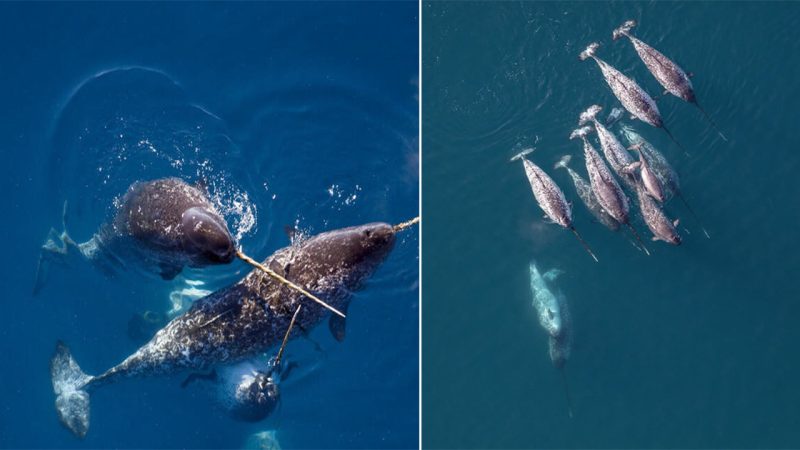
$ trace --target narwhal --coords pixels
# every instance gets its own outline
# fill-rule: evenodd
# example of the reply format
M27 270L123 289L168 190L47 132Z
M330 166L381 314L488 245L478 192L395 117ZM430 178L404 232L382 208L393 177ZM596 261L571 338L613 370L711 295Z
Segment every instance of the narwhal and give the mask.
M614 94L622 104L624 108L636 118L655 127L664 129L672 141L686 152L682 145L677 142L669 130L664 124L662 117L655 102L649 94L632 79L627 77L609 64L594 55L600 44L595 42L590 44L579 56L581 60L593 58L600 68L605 80Z
M632 35L629 31L638 24L635 20L629 20L613 31L612 38L616 40L624 36L629 38L639 56L651 73L667 92L685 101L695 105L699 109L721 138L727 141L727 139L704 109L698 103L689 75L675 63L657 50Z
M142 377L208 369L253 357L280 343L304 295L260 270L253 270L240 281L196 301L188 311L172 320L149 341L119 364L96 376L84 374L64 343L59 343L50 365L52 383L56 398L56 406L61 422L79 437L85 436L89 426L89 392L103 385L133 377ZM401 228L380 222L322 233L277 251L264 262L264 266L323 298L334 307L343 308L350 300L351 294L376 270L394 246L396 231ZM316 303L309 302L296 317L297 328L309 330L328 316L328 310Z
M172 177L133 183L123 196L111 219L101 225L91 239L82 243L76 243L66 231L66 202L62 218L64 231L60 234L51 228L48 240L42 248L34 291L40 290L51 260L61 260L71 255L78 255L108 274L113 274L129 268L157 274L166 280L172 279L181 272L184 267L201 267L232 262L235 256L235 242L224 219L212 202L203 187L191 185L178 178Z
M628 199L611 172L597 152L586 137L592 127L585 126L574 131L570 134L570 139L581 138L584 145L584 157L591 186L603 208L617 221L628 226L630 230L641 246L645 253L650 255L638 234L630 223Z
M590 212L599 222L608 228L613 231L617 231L620 226L619 222L606 212L600 204L588 181L570 167L568 165L571 159L571 155L564 155L554 168L562 168L566 169L572 180L576 191L579 197Z
M592 105L587 110L580 114L579 121L579 125L583 125L588 122L592 122L597 133L602 151L605 157L612 169L623 181L631 190L635 190L636 183L636 179L634 175L627 173L624 169L635 162L631 155L619 141L613 133L597 120L596 116L603 108L598 105Z
M647 160L652 171L659 180L664 191L666 201L673 195L679 197L686 208L700 226L706 237L710 238L709 234L698 217L681 192L679 175L670 164L663 154L654 147L633 129L630 125L624 124L620 124L621 134L630 145L639 145L640 154Z
M637 195L639 204L643 218L647 226L653 234L653 240L660 240L675 245L680 245L681 239L675 227L679 224L678 220L672 221L668 219L657 203L649 194L644 186L640 185L637 189Z
M633 144L629 149L637 152L639 156L639 160L628 165L624 170L632 174L637 168L639 171L639 179L643 188L645 188L645 192L660 203L665 203L665 196L661 181L655 174L651 168L647 160L642 154L641 148L642 144Z
M548 335L549 355L554 366L560 371L565 390L569 416L573 417L572 406L565 371L565 364L571 353L572 327L571 317L565 297L562 292L554 293L548 285L564 272L558 269L553 269L541 274L534 261L531 261L529 266L530 276L530 286L533 299L533 306L537 313L540 324Z
M219 390L230 415L235 419L248 422L256 422L262 420L271 414L281 400L279 385L282 375L286 371L281 362L282 356L296 320L303 305L298 305L293 315L276 356L270 358L265 367L251 367L243 372L241 368L226 377Z
M525 172L530 184L535 198L538 204L548 218L553 222L573 232L573 233L596 262L600 262L588 245L582 238L573 225L571 205L566 199L563 192L553 180L542 169L524 156L534 151L534 149L528 149L512 157L511 161L521 159L523 163Z

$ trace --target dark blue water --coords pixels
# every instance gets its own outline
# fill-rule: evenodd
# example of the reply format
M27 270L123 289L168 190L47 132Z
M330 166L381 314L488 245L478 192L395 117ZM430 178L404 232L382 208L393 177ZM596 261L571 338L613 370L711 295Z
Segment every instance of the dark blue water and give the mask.
M202 289L213 290L236 281L249 271L242 263L185 273L171 283L128 273L110 280L86 264L55 268L40 296L30 295L40 247L51 225L60 231L62 202L68 201L68 232L78 241L86 240L113 211L114 202L133 181L175 176L204 183L248 254L260 260L290 243L283 226L293 226L308 234L374 221L397 223L418 215L418 10L416 4L279 3L275 4L4 4L0 6L0 185L5 261L2 266L3 312L0 316L0 447L202 447L241 448L252 433L273 429L282 447L415 447L418 434L418 241L415 228L402 234L389 258L354 299L349 311L346 341L337 343L324 325L310 332L310 338L291 342L285 356L299 366L282 384L282 406L263 423L249 424L234 421L220 408L212 388L199 383L180 389L181 376L129 380L99 389L92 395L91 427L85 441L77 440L57 422L47 364L58 339L66 340L84 371L98 374L125 358L140 345L128 335L130 317L148 310L164 313L171 308L170 295L199 282Z
M797 127L800 3L649 2L581 3L437 3L423 4L423 174L424 248L423 445L432 447L671 448L800 447L800 360L798 356L798 239ZM593 40L603 41L597 55L629 75L654 95L662 91L627 41L611 42L611 31L628 18L640 21L633 33L692 72L697 97L730 139L722 141L695 108L670 95L657 100L668 127L692 155L688 158L660 130L625 119L671 161L680 174L684 195L712 234L707 240L679 200L668 202L667 213L682 220L680 248L647 241L652 257L634 249L625 232L613 233L594 223L579 201L565 173L551 169L562 154L574 154L572 166L586 177L580 142L567 140L582 111L595 102L609 110L618 105L593 61L578 62L578 54ZM558 268L566 272L552 284L564 293L573 313L574 343L566 368L575 414L569 419L560 376L548 358L546 337L532 312L528 264L533 258L542 269ZM574 204L575 224L601 260L596 264L568 231L543 222L520 163L507 162L512 155L529 146L538 149L529 157L552 175ZM639 221L639 232L651 236Z

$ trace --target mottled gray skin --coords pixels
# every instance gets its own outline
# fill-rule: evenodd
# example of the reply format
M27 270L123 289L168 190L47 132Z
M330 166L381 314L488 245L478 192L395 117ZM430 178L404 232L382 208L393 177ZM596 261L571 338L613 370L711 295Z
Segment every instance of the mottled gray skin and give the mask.
M589 183L570 167L566 163L556 166L565 168L568 172L574 184L576 192L583 203L593 216L601 223L612 231L617 231L621 225L609 214L608 214L599 202Z
M88 390L124 378L169 374L186 370L202 370L214 366L236 362L261 353L281 342L298 304L304 303L290 337L295 337L303 330L309 330L331 314L327 310L258 270L254 270L237 283L196 301L188 311L172 320L146 344L118 365L95 377L83 374L64 346L58 348L51 364L52 383L59 399L87 395L86 406L76 408L68 403L58 410L63 422L80 437L88 428ZM376 223L323 233L295 245L278 250L263 263L293 282L313 293L335 308L343 309L353 292L383 261L394 245L395 233L390 224ZM71 409L85 413L85 420L78 420L85 426L70 426L77 416Z
M629 153L612 132L607 129L604 125L597 120L596 115L603 109L598 105L593 105L580 115L579 125L583 125L591 121L597 133L602 151L611 168L631 190L635 190L636 182L636 177L629 173L626 173L624 169L634 162L634 160Z
M173 320L155 335L152 340L117 366L96 378L94 383L115 378L169 373L184 369L204 369L211 365L232 362L260 353L281 341L298 303L302 301L304 306L296 319L297 330L292 330L291 337L297 336L301 329L310 329L330 314L326 309L256 269L239 282L195 302L189 311ZM319 297L335 308L343 308L352 291L381 263L393 246L395 233L388 224L370 224L319 234L298 245L279 250L264 262L266 266Z
M629 203L627 197L617 182L612 173L601 157L586 138L587 129L582 132L573 133L572 139L577 136L583 140L584 156L591 186L599 202L605 211L614 218L617 222L625 224L629 222Z
M584 60L590 57L597 63L600 68L605 80L614 94L622 104L625 109L638 119L647 123L655 127L663 127L663 121L655 101L633 80L627 77L619 71L594 55L599 44L593 42L585 51L581 53L581 59Z
M676 64L657 50L630 34L630 30L636 25L636 21L627 21L619 28L615 30L612 34L614 40L624 36L630 40L641 59L655 78L669 93L690 103L696 103L696 99L692 84L688 75Z
M566 228L572 228L572 213L570 204L566 199L563 192L555 183L543 170L526 158L522 158L525 171L533 192L535 199L550 220Z
M681 239L675 227L676 223L668 219L654 199L645 191L644 187L640 186L637 190L638 201L643 218L647 226L654 235L653 240L660 240L675 245L680 245Z
M665 201L680 191L680 181L677 173L662 154L636 132L633 128L626 124L621 124L620 129L622 135L630 145L639 145L641 155L644 157L653 173L658 179L663 188Z
M74 242L65 231L59 237L51 230L51 237L45 245L37 277L37 291L42 285L45 268L41 263L48 257L64 256L76 252L109 275L131 269L157 274L166 279L172 279L185 267L200 267L231 262L235 255L235 242L227 227L225 221L208 198L205 192L177 178L165 178L151 181L134 183L122 197L111 221L104 223L89 241L79 244Z

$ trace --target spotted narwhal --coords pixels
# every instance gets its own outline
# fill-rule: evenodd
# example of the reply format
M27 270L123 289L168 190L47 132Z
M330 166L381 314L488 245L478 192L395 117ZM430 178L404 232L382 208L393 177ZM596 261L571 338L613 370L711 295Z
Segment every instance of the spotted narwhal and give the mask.
M576 191L579 197L591 214L602 224L613 231L617 231L620 226L619 222L606 212L600 204L588 181L570 167L568 165L571 159L571 155L564 155L554 168L562 168L566 169L572 180Z
M600 68L605 80L618 100L622 103L623 107L636 118L658 128L662 128L679 147L684 148L675 139L664 123L656 103L651 96L632 79L627 77L619 71L594 55L600 44L595 42L590 44L579 56L581 60L593 58Z
M542 169L524 156L530 153L535 149L528 149L512 157L511 161L521 159L535 198L540 208L544 211L547 218L561 226L570 230L576 237L596 262L600 262L590 248L582 238L573 225L571 205L566 199L563 192L552 179Z
M645 253L649 254L638 234L630 223L629 210L629 202L627 197L610 170L586 137L592 128L585 126L574 131L570 134L570 139L581 138L584 145L584 156L591 186L597 198L604 210L610 214L617 221L628 226L634 236L640 244Z
M89 427L90 391L104 385L127 378L152 376L220 367L256 356L280 342L294 317L293 313L304 297L268 275L257 270L249 273L242 280L194 302L190 309L167 324L147 343L119 364L94 377L83 372L65 345L60 342L51 361L51 376L59 419L77 436L84 437ZM394 246L396 232L394 227L380 222L335 230L311 237L300 243L276 251L263 264L304 288L324 298L336 308L343 308L350 300L352 295L381 264ZM297 328L309 330L327 318L326 309L311 303L297 317Z
M639 153L639 161L632 163L623 170L629 173L638 169L642 187L644 187L647 194L660 203L664 203L665 199L664 190L660 180L651 169L647 160L642 154L641 150L642 144L634 144L629 148Z
M639 56L651 73L667 92L679 98L696 106L723 139L727 141L727 139L704 109L698 103L689 75L675 63L657 50L632 35L629 31L638 24L635 20L629 20L613 31L612 38L616 40L624 36L629 38Z
M639 204L643 218L647 226L653 234L653 241L660 240L675 245L680 245L681 239L675 227L679 224L678 220L672 221L667 217L653 198L649 195L644 186L640 185L637 189L637 195Z
M580 114L579 125L583 125L588 122L592 122L597 133L602 151L605 157L612 169L631 190L635 190L636 182L636 176L623 170L635 162L631 155L619 141L613 133L597 120L596 116L603 108L598 105L592 105L587 110Z
M660 152L641 136L630 125L624 124L620 125L621 134L630 145L639 145L640 153L647 161L652 171L660 181L663 188L666 200L675 195L680 198L686 208L701 227L703 232L707 238L711 237L696 214L682 194L680 187L680 182L679 175L669 163L662 153Z

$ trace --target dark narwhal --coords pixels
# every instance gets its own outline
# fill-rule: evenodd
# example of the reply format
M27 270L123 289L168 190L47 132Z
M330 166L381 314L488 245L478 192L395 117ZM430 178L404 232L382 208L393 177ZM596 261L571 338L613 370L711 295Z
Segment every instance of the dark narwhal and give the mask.
M583 142L585 163L592 189L604 210L620 223L627 225L630 230L641 246L645 253L649 255L648 251L630 222L629 213L629 202L627 197L609 169L586 137L592 128L585 126L574 131L570 134L570 139L580 138Z
M632 79L627 77L619 71L604 61L596 57L595 53L600 44L595 42L590 44L579 56L581 60L593 58L600 68L605 80L618 100L622 103L623 107L636 118L658 128L662 128L679 147L684 148L674 138L668 128L664 125L662 117L655 102L649 94Z
M727 140L723 133L718 129L716 124L697 101L689 75L675 63L657 50L630 34L630 30L637 25L636 21L628 20L621 26L613 31L612 38L616 40L624 36L629 38L639 56L651 73L667 92L685 101L695 105L719 134L722 139Z
M572 222L572 214L571 205L566 199L563 192L550 177L539 167L524 157L535 149L530 149L522 152L511 158L511 161L521 159L535 198L538 204L548 218L553 222L572 231L573 233L596 262L600 262L589 247L582 238L575 228Z
M172 320L147 343L116 366L97 376L86 375L79 367L64 344L59 343L51 362L51 376L60 420L77 436L85 436L89 426L89 391L102 385L128 378L174 373L186 370L203 370L253 357L280 343L299 304L306 297L261 271L254 270L238 282L196 301L188 311ZM320 297L335 308L343 308L348 302L353 291L359 288L389 254L395 242L395 228L387 224L374 223L319 234L295 245L278 250L264 262L265 266ZM328 310L316 303L308 302L297 317L297 328L309 330L328 316Z
M108 274L131 268L157 273L165 280L173 279L185 267L202 267L210 265L231 263L235 256L235 242L224 220L204 191L177 178L166 178L134 183L123 196L112 220L103 224L89 241L77 244L65 231L59 235L53 229L40 257L35 292L41 288L49 260L77 253Z
M530 286L533 299L533 305L536 310L540 324L548 335L548 345L551 362L560 371L565 390L569 416L573 416L570 396L565 371L565 365L570 356L572 336L572 324L569 309L564 294L559 291L554 293L551 284L563 272L558 269L553 269L541 274L535 262L531 261L529 266L530 276Z

